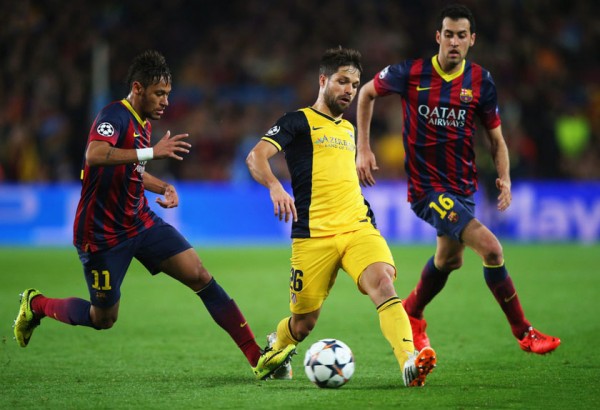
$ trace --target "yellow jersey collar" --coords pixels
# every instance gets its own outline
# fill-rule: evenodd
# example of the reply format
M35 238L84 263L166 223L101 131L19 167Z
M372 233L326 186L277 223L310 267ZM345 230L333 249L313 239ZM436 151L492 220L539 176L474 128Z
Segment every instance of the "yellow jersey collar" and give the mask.
M463 60L461 66L459 70L452 74L449 74L445 73L439 64L438 59L437 60L438 55L434 55L432 58L432 64L437 73L446 81L449 82L462 75L464 72L466 61L467 60Z
M146 123L145 119L143 122L137 113L133 108L127 99L122 99L121 102L132 114L136 119L138 123L145 127Z
M326 118L331 121L335 123L335 124L339 124L342 120L342 118L338 119L336 119L327 114L324 113L318 110L311 106L307 107L315 113Z

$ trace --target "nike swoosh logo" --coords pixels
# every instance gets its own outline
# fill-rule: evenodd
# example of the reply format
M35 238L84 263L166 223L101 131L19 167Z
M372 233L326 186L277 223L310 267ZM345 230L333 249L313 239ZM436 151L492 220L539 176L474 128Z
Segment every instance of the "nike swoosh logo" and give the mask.
M312 129L313 130L318 130L323 128L325 127L317 127L313 126Z
M242 328L244 327L249 323L247 321L245 322L240 324L241 329Z
M422 91L431 89L433 87L423 87L417 86L416 89L418 91Z
M134 138L142 136L138 133L136 133L134 132L133 136Z
M517 296L517 295L516 291L514 294L507 298L504 298L504 302L507 303L513 299Z
M402 338L403 342L412 342L414 341L409 339L403 338L403 340Z

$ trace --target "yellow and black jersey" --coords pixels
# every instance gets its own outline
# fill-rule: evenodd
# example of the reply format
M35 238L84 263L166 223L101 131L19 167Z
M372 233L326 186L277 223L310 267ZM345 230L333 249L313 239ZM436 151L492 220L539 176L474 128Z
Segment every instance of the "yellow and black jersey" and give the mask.
M375 224L375 219L368 203L362 195L355 165L356 146L354 125L344 119L335 119L312 108L306 108L293 112L285 113L262 139L275 145L279 151L284 151L291 178L292 187L299 220L292 225L292 238L322 237L357 230L365 223Z

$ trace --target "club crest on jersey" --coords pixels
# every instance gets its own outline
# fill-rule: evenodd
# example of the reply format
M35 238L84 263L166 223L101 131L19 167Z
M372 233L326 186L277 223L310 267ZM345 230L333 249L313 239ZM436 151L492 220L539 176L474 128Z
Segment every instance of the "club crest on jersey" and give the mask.
M102 136L105 137L109 137L113 136L115 131L113 126L110 123L106 122L102 122L104 123L99 124L97 128L97 133Z
M466 89L462 88L460 94L460 98L461 102L466 103L470 103L473 99L473 91L470 89Z
M454 211L451 211L448 215L448 220L453 223L457 223L459 219L459 218L458 214Z
M276 134L280 131L280 126L274 126L268 130L266 134L266 136L272 136Z

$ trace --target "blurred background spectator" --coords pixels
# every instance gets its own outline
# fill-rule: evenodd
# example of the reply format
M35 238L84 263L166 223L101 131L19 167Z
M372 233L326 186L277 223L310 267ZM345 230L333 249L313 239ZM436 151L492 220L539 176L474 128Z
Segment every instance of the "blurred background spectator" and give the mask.
M448 1L376 0L322 0L282 1L256 0L196 1L101 1L20 0L0 3L0 53L2 60L0 79L0 182L77 181L89 128L98 109L109 101L126 97L125 72L135 54L152 47L165 55L174 75L174 87L165 119L154 123L154 137L160 137L169 129L174 133L189 132L193 150L184 162L160 161L152 164L152 173L183 180L250 181L244 162L247 152L281 114L314 103L318 60L325 49L341 45L361 50L364 61L363 83L388 64L415 57L429 57L435 53L436 12ZM511 151L513 179L600 179L600 16L598 5L594 1L542 0L472 1L464 1L476 15L478 31L477 43L468 57L491 71L498 87L504 133ZM380 163L379 180L403 177L400 100L394 98L385 104L376 104L372 131L373 145ZM485 177L494 173L483 137L478 139L480 173ZM285 164L276 162L273 167L285 178ZM355 122L355 104L345 117Z

